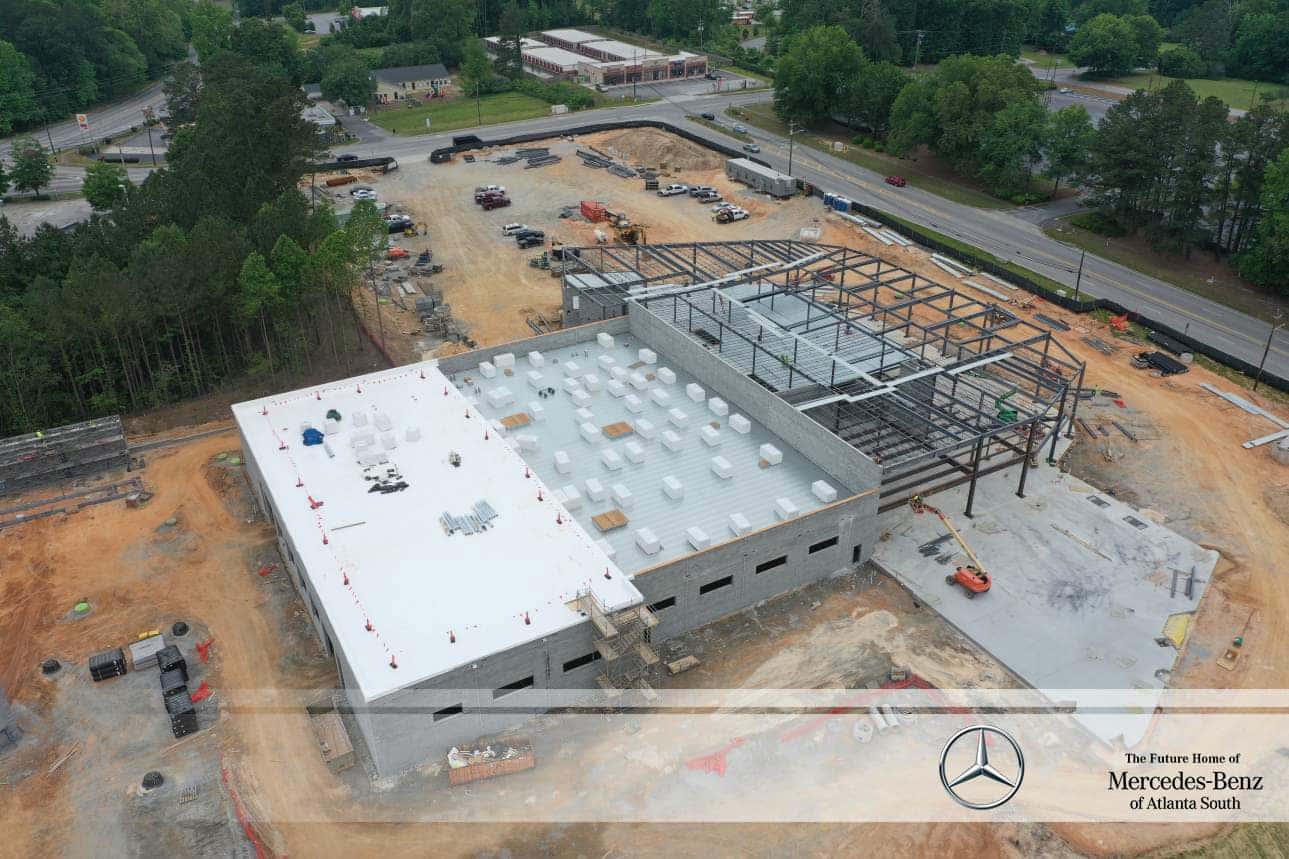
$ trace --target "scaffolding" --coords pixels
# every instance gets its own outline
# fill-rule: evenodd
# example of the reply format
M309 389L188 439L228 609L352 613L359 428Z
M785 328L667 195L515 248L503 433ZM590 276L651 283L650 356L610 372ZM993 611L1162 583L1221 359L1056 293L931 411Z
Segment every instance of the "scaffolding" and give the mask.
M0 496L52 482L86 476L110 469L128 466L130 459L120 416L113 416L0 440Z
M966 515L971 516L977 478L1020 463L1018 494L1023 497L1027 475L1042 443L1050 438L1049 462L1054 458L1057 434L1073 426L1085 366L1046 330L1015 315L1002 303L982 301L869 254L844 247L789 239L583 248L579 259L594 278L564 278L564 290L576 295L584 316L608 318L625 314L634 302L854 446L882 467L881 509L891 509L910 499L970 482Z
M649 692L650 688L643 678L645 671L660 661L650 642L651 630L658 625L658 618L649 608L641 604L608 613L596 595L590 590L579 592L576 601L577 609L588 617L596 631L594 646L601 657L603 668L596 682L608 692L634 686Z

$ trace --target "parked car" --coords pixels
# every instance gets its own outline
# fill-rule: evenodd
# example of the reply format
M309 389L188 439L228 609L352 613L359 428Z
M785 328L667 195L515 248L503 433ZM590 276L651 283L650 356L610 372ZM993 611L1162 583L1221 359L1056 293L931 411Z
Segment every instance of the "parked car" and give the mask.
M712 192L716 191L715 187L703 185L694 185L689 187L688 194L695 197Z
M907 183L905 177L894 175L885 177L885 182L890 185L897 187L905 187Z
M480 203L484 211L490 211L499 208L510 206L511 202L509 198L502 195L489 195Z
M484 192L494 191L503 193L507 190L502 186L491 184L490 185L480 186L476 186L474 190L476 194Z
M733 132L741 134L747 134L747 129L745 125L739 124L735 124L733 127Z
M528 228L526 228L514 234L517 241L525 240L535 238L541 240L545 240L545 235L544 231Z
M746 210L739 207L731 206L716 213L715 220L719 223L730 223L736 221L747 219L750 215Z
M1069 94L1073 91L1068 87L1062 87L1057 91L1062 94Z
M717 192L714 191L709 194L702 195L696 198L700 204L706 204L715 203L722 200L721 195Z
M716 214L725 209L736 207L733 203L726 201L722 201L713 206L710 211L714 214Z
M409 252L405 249L401 247L393 247L388 250L387 259L390 260L406 259L410 256Z
M716 117L714 113L710 112L704 112L699 115L704 119L710 121L715 121Z
M545 237L533 236L519 236L517 239L517 246L520 250L544 245Z
M413 226L415 224L410 216L403 214L386 216L384 220L390 233L401 232Z
M742 146L743 151L750 153L760 153L760 148L758 144L754 143L747 143Z
M352 196L358 192L369 192L374 193L374 189L369 186L363 185L355 185L348 191Z
M686 194L689 190L687 185L674 183L666 186L657 191L658 196L672 196Z
M503 226L501 230L502 236L513 236L519 233L529 231L529 227L526 225L518 223L512 223Z
M355 201L361 201L365 200L374 202L378 200L378 195L373 191L369 189L357 189L351 192Z
M478 204L483 204L485 200L498 197L504 197L505 193L504 189L500 190L481 190L476 192L474 196L474 201Z
M342 163L357 161L359 158L356 154L350 153L346 153L336 156L336 161Z

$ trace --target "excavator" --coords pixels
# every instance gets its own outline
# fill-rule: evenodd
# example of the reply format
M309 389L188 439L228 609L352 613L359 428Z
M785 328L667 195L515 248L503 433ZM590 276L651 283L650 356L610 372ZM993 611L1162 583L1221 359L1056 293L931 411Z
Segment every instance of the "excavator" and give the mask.
M953 574L946 577L946 582L949 586L960 585L968 599L973 599L979 594L985 593L991 588L992 578L971 548L945 513L937 508L925 502L921 497L915 495L910 500L910 505L916 514L927 512L937 515L972 562L971 564L958 566Z

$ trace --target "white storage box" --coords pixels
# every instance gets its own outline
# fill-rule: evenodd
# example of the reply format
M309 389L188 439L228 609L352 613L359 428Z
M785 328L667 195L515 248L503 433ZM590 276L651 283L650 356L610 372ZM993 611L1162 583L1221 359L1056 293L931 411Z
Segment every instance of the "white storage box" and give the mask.
M554 463L557 472L561 474L569 474L572 470L572 459L565 450L559 450L554 453Z
M597 335L597 341L600 347L606 349L614 348L614 337L610 334L602 332Z
M696 549L704 549L711 545L711 539L706 532L697 526L692 526L686 529L686 536L689 543Z
M794 518L799 515L800 511L796 504L786 497L781 497L776 500L774 505L776 514L779 518L785 520Z
M603 440L603 436L599 427L589 422L585 422L579 425L579 432L583 439L592 444L600 444Z
M646 457L646 452L644 447L639 442L633 441L629 441L624 444L623 449L625 455L628 460L633 463L642 463Z
M608 470L618 470L622 468L624 464L623 458L615 449L609 448L602 451L601 456L602 463Z
M650 399L658 406L665 408L670 405L670 395L664 390L660 388L654 388L649 392Z
M730 530L737 536L741 536L747 533L752 529L749 521L745 515L739 512L729 515L729 522Z
M672 451L679 451L683 446L683 438L671 430L665 430L662 434L661 439L663 446Z
M728 425L736 432L742 434L749 434L751 426L750 421L743 415L736 413L729 416Z
M545 410L541 403L536 401L528 402L527 410L531 418L534 422L542 422L545 418Z
M643 373L637 371L630 374L629 377L629 384L638 390L643 390L647 388L649 383L647 379Z
M733 475L733 466L728 460L721 456L717 456L712 458L710 462L712 472L722 479L730 479Z
M531 370L527 372L526 377L529 385L535 389L540 389L546 386L544 378L542 373L536 370Z
M629 394L625 398L624 402L627 410L633 413L639 413L643 411L644 405L643 401L637 396L633 394Z
M594 478L590 478L585 481L586 492L587 496L593 501L598 502L605 500L608 496L608 491L598 479Z
M726 402L722 399L718 397L713 397L708 400L708 407L711 412L716 415L721 416L727 415L729 410Z
M581 383L576 378L567 378L562 381L561 386L565 392L571 394L582 389Z
M656 372L656 377L661 383L669 385L674 384L676 380L676 375L672 369L665 367L661 367Z
M710 426L703 426L700 430L700 436L705 444L711 447L717 446L721 444L721 436L718 430Z
M570 393L571 397L575 405L579 408L588 408L592 401L592 397L586 390L577 390Z
M491 362L483 361L478 364L478 369L481 375L485 378L494 378L497 374L496 367Z
M827 482L822 480L817 480L811 484L812 492L816 498L825 503L830 503L836 500L838 496L837 490Z
M663 478L662 484L664 493L670 498L677 500L684 498L684 483L672 475L668 475Z
M570 484L561 488L560 493L562 494L564 506L569 510L579 509L582 505L583 501L582 495L575 485Z
M609 381L606 387L611 396L618 398L625 396L627 392L627 388L622 382L615 379L616 380Z
M635 533L635 541L637 546L646 554L655 554L661 550L661 543L653 531L647 528L640 528Z
M594 415L591 409L583 407L580 407L575 410L574 414L576 422L579 424L587 422L594 422Z
M531 434L518 434L515 438L517 444L520 449L526 451L532 451L538 449L538 440L536 436Z
M565 361L562 366L562 371L565 376L569 378L576 378L582 373L582 369L580 365L573 361Z
M513 369L515 365L515 355L512 353L502 353L494 356L493 363L497 368L502 370L509 369Z
M530 365L535 368L542 368L545 364L545 358L540 351L530 351L527 355L527 359Z
M783 456L782 452L772 444L766 443L759 446L759 455L761 459L770 465L776 465L782 462Z
M609 371L611 376L616 380L625 384L631 372L626 368L622 366L613 366Z
M597 357L597 363L605 372L610 372L612 367L616 366L616 360L612 355L604 354Z
M650 365L656 364L657 360L657 355L654 351L647 348L642 348L638 350L637 357L639 361L645 364Z
M486 392L485 398L492 407L500 407L508 404L514 401L514 396L510 390L504 386L499 386Z
M611 486L610 490L613 502L620 508L625 509L629 508L634 503L634 496L626 485L621 483L616 483Z
M668 413L668 418L671 424L679 428L683 428L687 426L688 422L688 416L685 412L678 408L671 408Z
M703 387L695 383L689 383L686 387L686 394L692 402L702 403L706 398L706 393Z
M601 390L603 386L602 378L595 374L587 374L581 379L585 389L591 392L597 392Z

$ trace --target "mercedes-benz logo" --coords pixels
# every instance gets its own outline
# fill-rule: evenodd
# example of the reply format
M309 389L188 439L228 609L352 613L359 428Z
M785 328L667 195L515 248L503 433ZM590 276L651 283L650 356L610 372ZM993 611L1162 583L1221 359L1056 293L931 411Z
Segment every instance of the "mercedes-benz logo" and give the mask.
M944 747L940 756L939 773L942 784L951 797L962 806L977 810L986 810L996 808L1008 802L1018 791L1022 783L1025 770L1024 756L1016 740L1008 733L996 727L984 725L974 725L961 730L951 737ZM946 767L949 755L955 744L971 735L975 735L975 747L974 762L953 779L948 778ZM1015 774L1009 777L990 763L987 737L989 733L1001 737L1009 745L1015 756ZM960 786L978 779L984 779L1006 787L1007 791L998 798L987 802L969 800L960 795L956 789ZM1007 772L1013 771L1009 766Z

